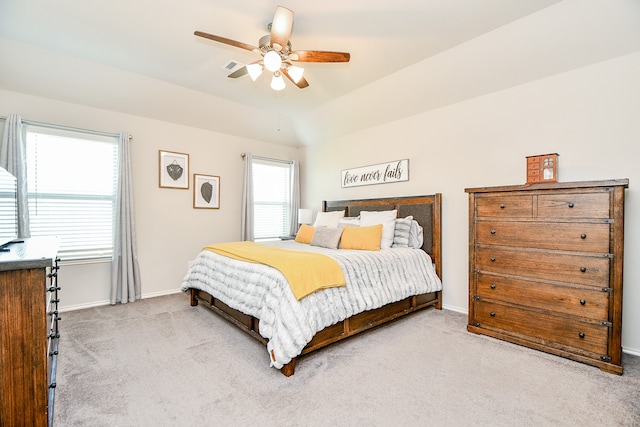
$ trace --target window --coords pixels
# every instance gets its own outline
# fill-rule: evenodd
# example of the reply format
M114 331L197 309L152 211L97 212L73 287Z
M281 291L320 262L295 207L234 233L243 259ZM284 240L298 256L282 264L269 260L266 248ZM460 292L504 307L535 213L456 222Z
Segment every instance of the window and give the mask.
M258 159L254 157L252 164L254 203L254 236L256 240L276 238L290 234L291 175L291 166L289 162Z
M29 214L31 236L58 236L61 240L60 255L62 259L83 259L112 257L114 216L117 186L118 148L117 137L97 135L90 133L27 125L27 163Z

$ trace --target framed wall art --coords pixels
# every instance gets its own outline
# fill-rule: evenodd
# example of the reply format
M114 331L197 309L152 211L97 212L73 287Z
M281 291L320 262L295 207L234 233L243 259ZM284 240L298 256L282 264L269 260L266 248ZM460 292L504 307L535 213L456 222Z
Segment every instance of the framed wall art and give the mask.
M220 205L220 177L216 176L199 174L194 174L194 201L193 207L198 208L219 209Z
M173 152L160 150L159 153L159 186L163 188L168 188L189 189L189 154Z
M408 181L409 179L409 159L403 159L379 164L349 169L341 170L341 184L342 188L367 185Z

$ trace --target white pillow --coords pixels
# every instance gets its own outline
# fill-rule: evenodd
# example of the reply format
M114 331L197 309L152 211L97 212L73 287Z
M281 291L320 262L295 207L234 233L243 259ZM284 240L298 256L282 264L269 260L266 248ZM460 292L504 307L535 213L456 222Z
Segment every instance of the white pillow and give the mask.
M338 223L340 227L349 226L360 226L360 218L358 217L345 217L339 219Z
M339 220L344 217L346 211L342 210L343 211L318 212L315 220L314 227L324 227L337 228Z
M397 210L390 210L388 211L360 211L360 226L367 226L379 224L382 224L383 226L380 248L383 249L391 248L393 241L395 230L395 222L397 215Z
M422 248L423 244L423 227L419 225L418 221L412 220L409 238L409 247L414 248Z

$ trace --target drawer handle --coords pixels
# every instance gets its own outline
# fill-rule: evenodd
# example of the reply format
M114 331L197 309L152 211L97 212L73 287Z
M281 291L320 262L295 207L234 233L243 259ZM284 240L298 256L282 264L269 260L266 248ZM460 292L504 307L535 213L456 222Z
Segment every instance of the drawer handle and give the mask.
M587 235L583 233L583 234L580 235L581 239L586 239L587 237Z
M496 285L495 284L491 284L490 287L492 289L496 289Z
M496 260L496 258L495 257L491 257L490 260L491 262L495 262Z
M500 208L503 209L505 208L505 205L504 204L500 204Z
M496 230L493 229L489 232L493 235L496 234Z
M568 205L569 208L573 208L574 207L574 203L573 202L569 202Z
M493 317L495 317L496 314L493 310L491 313L490 311L490 316Z
M585 273L587 269L585 268L587 267L580 267L580 271L584 273L584 271Z
M579 301L581 305L585 305L586 304L586 300L582 299Z
M55 351L53 351L48 354L51 356L57 355L56 356L60 353L57 351L57 350Z
M56 389L57 384L54 382L50 384L49 387L50 388L54 389L55 387Z
M585 337L585 333L583 332L579 332L579 334L578 334L580 338L584 338Z

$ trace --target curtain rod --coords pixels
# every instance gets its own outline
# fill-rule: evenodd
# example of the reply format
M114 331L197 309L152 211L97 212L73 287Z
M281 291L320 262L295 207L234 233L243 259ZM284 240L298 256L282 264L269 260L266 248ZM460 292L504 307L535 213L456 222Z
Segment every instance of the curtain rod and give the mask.
M87 133L102 136L113 137L117 137L120 135L117 133L111 133L86 129L78 128L67 126L47 123L21 119L24 124L35 126L47 127L55 129L71 131ZM0 119L6 121L7 117L5 116L0 116ZM129 135L129 139L133 139L131 135Z
M293 161L289 160L285 160L272 158L264 157L260 156L252 155L252 158L260 160L289 164L293 163ZM246 153L241 153L241 157L244 159L246 157Z

